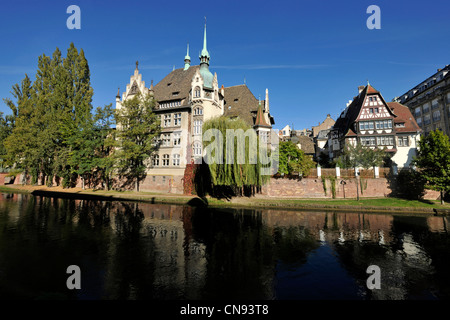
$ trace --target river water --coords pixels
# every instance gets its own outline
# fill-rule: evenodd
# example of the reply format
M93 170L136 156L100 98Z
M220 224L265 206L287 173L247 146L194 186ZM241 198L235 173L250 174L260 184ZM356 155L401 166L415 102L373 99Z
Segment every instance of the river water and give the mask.
M21 194L1 193L0 198L0 299L144 299L161 300L184 299L277 299L281 300L370 299L450 299L450 253L449 218L426 216L410 216L403 214L376 214L258 209L207 209L187 206L129 202L62 199ZM66 271L71 264L80 267L81 290L68 290L66 283L71 274ZM367 267L378 265L380 289L368 289L367 280L372 274L367 272Z

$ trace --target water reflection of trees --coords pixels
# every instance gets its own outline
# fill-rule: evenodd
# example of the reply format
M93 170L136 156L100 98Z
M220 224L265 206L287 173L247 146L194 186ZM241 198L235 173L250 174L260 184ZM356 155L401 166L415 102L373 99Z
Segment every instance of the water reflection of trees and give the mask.
M421 297L449 298L450 279L447 272L450 261L450 243L446 219L384 215L266 210L225 210L139 203L58 199L23 195L22 201L17 201L20 210L10 204L0 203L0 276L0 292L0 297L87 299L270 299L276 297L275 290L278 266L282 264L294 268L300 268L307 263L311 253L323 245L329 246L345 269L358 283L363 297L370 299L401 299ZM82 290L78 292L70 291L65 287L66 267L72 264L80 265L82 272ZM382 273L382 290L372 291L366 289L367 267L372 264L380 266Z

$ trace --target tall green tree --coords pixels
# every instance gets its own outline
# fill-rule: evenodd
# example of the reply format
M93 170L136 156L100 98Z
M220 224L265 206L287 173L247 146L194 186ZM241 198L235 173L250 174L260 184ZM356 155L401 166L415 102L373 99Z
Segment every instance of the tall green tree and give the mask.
M155 100L149 95L143 95L139 93L132 98L124 101L121 108L117 110L115 116L117 127L116 133L119 145L115 153L115 157L117 160L117 168L120 175L134 180L135 186L135 190L139 192L139 182L145 178L146 171L147 167L146 163L157 148L157 142L160 132L160 117L154 113Z
M425 188L438 191L440 192L441 204L444 204L444 197L446 192L450 191L450 144L449 137L439 130L430 132L429 136L422 136L419 143L418 153L413 162L418 168L419 173L426 181Z
M4 138L3 144L6 152L5 159L9 166L15 166L18 168L24 169L26 173L31 171L37 168L36 150L39 146L37 138L37 132L32 125L32 121L34 117L34 101L35 97L34 88L27 74L20 84L15 84L12 89L12 94L16 101L14 103L10 98L3 99L11 110L14 123L11 130L10 134Z
M315 163L310 156L305 155L303 151L296 146L292 141L281 141L279 145L279 173L290 174L297 172L301 175L307 175L311 168L315 167Z
M0 112L0 172L4 170L5 170L5 168L9 167L8 162L8 157L5 145L4 144L5 139L11 134L14 124L14 117L13 115L9 115L3 116L3 112Z

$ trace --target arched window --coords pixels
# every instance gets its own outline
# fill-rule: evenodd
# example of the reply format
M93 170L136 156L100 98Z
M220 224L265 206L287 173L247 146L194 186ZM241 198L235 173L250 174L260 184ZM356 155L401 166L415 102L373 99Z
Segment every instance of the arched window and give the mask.
M198 107L194 108L194 115L203 115L203 109L201 107Z
M194 98L199 98L201 94L200 88L198 87L197 86L194 90Z

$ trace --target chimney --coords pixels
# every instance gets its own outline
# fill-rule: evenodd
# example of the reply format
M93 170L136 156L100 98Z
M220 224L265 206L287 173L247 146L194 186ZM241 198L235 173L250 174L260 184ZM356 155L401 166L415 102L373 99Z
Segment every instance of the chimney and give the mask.
M358 94L360 94L363 90L365 87L363 86L358 86Z
M268 90L266 87L265 96L265 112L269 113L269 95Z

